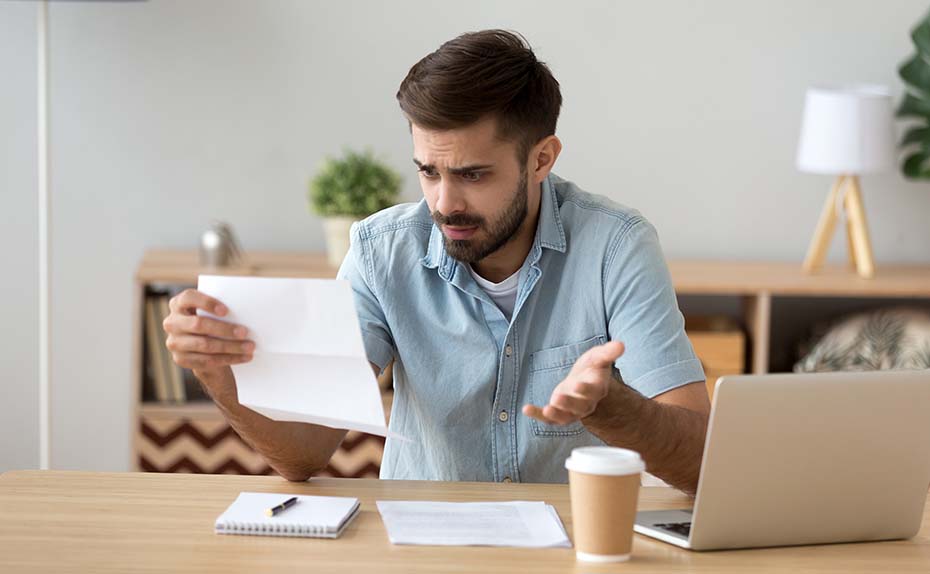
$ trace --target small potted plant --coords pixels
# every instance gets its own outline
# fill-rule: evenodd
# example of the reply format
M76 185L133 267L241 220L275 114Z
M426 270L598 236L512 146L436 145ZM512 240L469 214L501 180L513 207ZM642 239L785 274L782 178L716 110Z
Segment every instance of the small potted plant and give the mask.
M309 200L312 211L323 217L328 259L332 265L339 267L349 248L349 229L353 223L395 203L400 191L401 177L392 169L368 152L361 153L349 150L340 158L327 158L318 173L310 182Z

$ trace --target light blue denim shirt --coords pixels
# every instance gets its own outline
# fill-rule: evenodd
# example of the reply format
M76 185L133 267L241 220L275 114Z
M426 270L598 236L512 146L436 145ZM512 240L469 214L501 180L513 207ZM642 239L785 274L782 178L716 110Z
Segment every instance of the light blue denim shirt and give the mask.
M636 211L584 191L552 174L543 182L537 235L521 270L516 305L510 321L476 283L465 266L445 253L441 231L433 225L426 201L387 208L352 226L350 250L338 274L351 282L368 359L383 369L392 358L395 394L389 429L413 439L411 443L387 439L381 470L381 478L480 481L567 482L564 461L574 447L604 444L579 422L563 426L546 425L521 414L523 404L546 405L555 386L565 378L575 360L589 348L613 339L626 343L626 352L615 364L624 383L648 398L705 377L684 330L684 323L654 227Z

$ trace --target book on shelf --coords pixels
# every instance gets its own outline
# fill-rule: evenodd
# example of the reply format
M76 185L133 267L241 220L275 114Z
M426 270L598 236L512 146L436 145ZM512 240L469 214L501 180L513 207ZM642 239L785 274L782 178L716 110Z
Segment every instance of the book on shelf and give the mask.
M183 384L183 376L182 369L174 360L170 352L165 345L168 334L164 331L162 322L167 318L170 313L168 302L169 297L166 295L161 295L157 297L157 301L159 312L159 326L162 336L162 345L164 349L166 365L166 369L168 373L172 400L176 402L186 402L187 398L185 388Z
M147 370L150 374L154 399L159 402L169 402L169 394L168 377L165 365L162 349L166 347L161 335L163 331L160 325L159 316L160 314L155 296L148 296L145 301L145 324Z
M143 401L167 403L185 403L189 401L200 401L209 399L190 369L183 368L176 364L171 353L166 346L167 335L163 327L163 322L170 312L168 301L173 294L181 291L185 287L175 287L171 289L159 289L151 288L147 291L145 299L145 329L146 347L144 372Z

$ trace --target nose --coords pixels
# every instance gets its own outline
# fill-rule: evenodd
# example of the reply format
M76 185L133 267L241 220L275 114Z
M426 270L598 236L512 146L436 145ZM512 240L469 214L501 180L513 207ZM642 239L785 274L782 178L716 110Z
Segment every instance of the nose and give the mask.
M463 195L457 187L449 182L444 178L438 185L438 195L435 208L440 213L447 216L460 212L465 211L466 206Z

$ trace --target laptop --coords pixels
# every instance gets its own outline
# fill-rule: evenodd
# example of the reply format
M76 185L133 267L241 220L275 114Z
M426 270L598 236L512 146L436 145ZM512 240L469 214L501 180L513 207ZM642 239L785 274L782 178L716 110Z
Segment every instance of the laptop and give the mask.
M696 497L692 509L638 512L634 531L691 550L708 550L902 539L913 537L920 528L930 480L930 370L851 373L790 374L721 377L716 385Z

